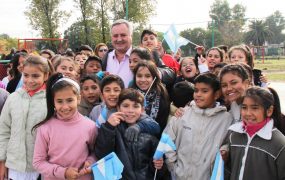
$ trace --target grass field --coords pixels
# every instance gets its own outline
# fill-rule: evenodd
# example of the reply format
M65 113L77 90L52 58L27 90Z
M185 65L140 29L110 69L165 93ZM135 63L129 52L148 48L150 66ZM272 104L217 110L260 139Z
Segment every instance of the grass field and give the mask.
M268 77L269 81L281 81L285 82L285 59L281 59L279 60L264 60L264 64L262 61L263 60L255 60L255 68L258 69L262 70L263 73Z

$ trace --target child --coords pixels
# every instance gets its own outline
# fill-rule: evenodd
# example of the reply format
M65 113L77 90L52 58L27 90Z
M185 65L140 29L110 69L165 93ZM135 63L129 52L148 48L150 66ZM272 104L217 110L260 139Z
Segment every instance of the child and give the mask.
M96 126L92 121L87 119L78 112L77 106L80 102L80 87L74 80L64 77L59 72L50 78L47 84L47 103L48 113L44 120L33 127L37 130L34 152L33 165L36 170L42 174L45 180L70 179L91 179L90 175L81 174L82 169L89 166L95 162L95 157L90 151L93 146L97 132Z
M89 56L87 60L84 65L84 68L85 74L95 74L99 72L100 71L102 71L102 61L99 57L95 56Z
M166 153L166 163L169 169L177 180L193 179L206 180L210 179L211 167L213 165L216 153L226 135L228 128L232 122L232 117L227 111L226 107L218 105L220 104L215 102L219 96L220 84L216 76L208 72L209 73L200 74L194 81L195 86L194 97L194 101L191 102L190 106L185 107L184 115L178 119L174 117L171 119L164 131L173 139L176 145L177 151L170 153Z
M144 133L139 134L137 141L133 142L128 141L124 137L126 132L128 128L134 126L148 116L143 115L144 108L143 110L144 99L143 95L137 91L133 89L126 89L121 92L119 97L118 104L118 112L114 113L109 117L107 122L102 125L99 131L95 146L95 153L98 158L99 159L103 157L109 153L113 151L116 153L124 165L124 171L123 169L122 179L132 180L136 179L141 180L149 179L153 179L154 175L154 168L152 164L152 158L156 149L158 142L157 138L150 134ZM156 166L157 170L161 168L161 166Z
M240 108L241 100L242 96L247 88L249 88L250 84L249 77L246 71L241 65L236 64L232 64L224 67L222 69L220 73L220 77L222 94L224 98L224 101L230 105L230 113L231 113L233 117L235 122L239 122L241 120L240 115Z
M212 73L218 77L219 77L219 74L222 68L228 64L224 62L221 62L216 64L215 65L213 69L213 72Z
M162 60L165 65L172 69L175 73L177 72L179 68L179 64L178 63L172 56L165 53L161 42L159 42L157 38L157 34L154 31L150 30L143 30L142 34L141 35L141 46L150 50L151 51L155 51L158 53ZM159 59L154 57L154 60L157 61ZM160 65L157 63L155 64L159 67Z
M80 81L81 91L81 100L79 105L78 106L78 110L81 114L85 116L89 116L89 115L92 110L94 106L98 105L100 101L100 97L101 93L99 85L99 81L97 77L98 76L92 75L85 75L87 76L83 76Z
M57 60L54 64L54 66L55 72L60 73L61 73L65 76L75 80L77 75L76 69L76 65L74 60L70 58L62 56L61 55L60 59Z
M130 62L129 66L132 72L134 71L135 67L140 61L145 60L150 60L152 59L150 51L148 49L141 47L137 47L139 48L133 48L131 52L129 60Z
M207 51L206 54L206 59L208 68L210 72L213 72L214 68L214 66L218 63L223 62L223 57L224 59L223 55L224 55L222 51L222 50L217 47L213 47Z
M280 119L275 118L276 113L274 109L275 105L273 95L268 90L257 87L252 87L247 89L242 99L241 110L241 114L242 122L239 122L233 125L228 129L230 130L229 141L230 145L228 153L229 157L228 162L228 166L226 166L230 171L230 177L227 179L241 179L248 180L273 179L277 180L285 179L285 161L284 163L285 155L285 136L278 130L274 127Z
M162 131L165 128L170 109L170 104L169 97L167 91L161 81L159 77L158 71L155 65L155 64L150 61L143 61L138 63L134 70L134 81L133 88L139 90L145 97L145 110L148 115L157 122L158 122Z
M80 70L83 70L84 69L84 65L87 59L87 56L84 54L79 52L75 54L74 58L75 62L77 62L80 66Z
M183 81L187 81L193 83L193 82L195 78L199 73L198 64L199 63L195 61L194 58L190 57L184 57L186 58L182 58L180 62L180 67L179 72L180 70L180 76L177 77L175 83L177 83Z
M112 113L116 112L116 110L118 99L120 93L124 87L124 83L122 79L119 76L115 75L108 75L102 79L100 86L100 90L101 90L103 102L99 105L95 106L90 113L89 118L95 122L96 122L97 127L100 127L102 123L106 123L105 122L109 117Z
M30 132L33 126L44 119L47 114L45 92L45 82L48 78L49 74L49 66L47 60L39 56L29 56L23 65L23 80L24 86L13 93L9 96L2 110L0 121L0 170L2 171L0 179L4 179L4 170L9 167L8 175L8 179L25 180L23 179L35 180L38 178L39 174L33 169L32 164L35 136Z
M254 63L252 54L248 46L244 45L237 45L239 46L234 46L230 48L229 53L228 51L230 63L243 63L249 65L253 71L257 71L259 73L253 73L254 77L253 77L255 80L254 84L258 86L266 87L267 85L267 79L266 77L260 70L254 69Z
M172 95L171 100L172 98L172 103L170 108L171 110L170 115L168 119L170 119L174 114L176 117L180 117L183 113L184 112L183 108L189 103L193 100L194 89L194 85L191 83L187 81L183 81L175 84L173 88Z

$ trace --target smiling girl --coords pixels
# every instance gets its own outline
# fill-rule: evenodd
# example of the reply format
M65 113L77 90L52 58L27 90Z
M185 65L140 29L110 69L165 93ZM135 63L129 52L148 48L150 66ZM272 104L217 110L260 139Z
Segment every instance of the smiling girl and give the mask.
M241 120L240 111L240 107L242 96L243 96L245 91L250 85L249 77L246 71L241 65L236 64L233 64L223 67L220 73L221 88L224 99L230 106L230 111L232 114L234 118L235 122L237 122Z
M249 179L253 180L268 179L280 180L285 178L285 161L284 163L285 155L285 136L275 127L277 122L281 120L276 118L277 113L274 109L275 105L274 97L268 90L258 87L252 87L247 90L242 98L241 109L241 115L242 121L233 125L229 128L230 132L229 139L230 147L228 152L230 157L227 166L230 172L230 177L227 179L242 179L246 180Z
M197 63L194 58L190 57L184 57L186 58L182 58L180 62L180 73L181 75L176 78L176 83L186 80L187 81L193 83L193 82L195 78L199 73L198 65L198 61Z
M31 180L36 180L39 175L32 166L32 162L35 138L34 134L31 133L32 127L44 119L47 113L46 104L46 87L45 83L48 78L50 70L47 60L39 56L29 56L23 64L23 81L24 85L9 96L3 108L0 119L0 179L9 178L7 179L22 180L28 179ZM9 169L7 174L7 168Z
M57 73L50 78L47 84L47 105L48 113L44 120L33 127L37 130L33 161L33 165L36 170L42 174L45 180L70 179L91 179L91 175L86 175L82 172L83 168L88 167L95 162L95 157L91 152L91 148L93 148L97 132L95 124L90 120L79 113L77 107L80 102L80 87L74 80L64 77L61 73Z
M147 114L157 122L159 123L160 127L162 130L165 128L170 109L170 105L169 98L167 91L161 81L159 77L158 71L154 63L153 63L149 61L142 61L137 64L134 70L134 83L133 88L138 89L145 97L145 108L146 114Z

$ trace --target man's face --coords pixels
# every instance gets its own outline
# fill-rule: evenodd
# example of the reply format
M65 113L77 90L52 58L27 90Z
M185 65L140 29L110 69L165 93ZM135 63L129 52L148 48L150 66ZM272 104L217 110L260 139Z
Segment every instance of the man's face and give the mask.
M131 34L126 24L120 24L113 26L111 32L112 44L115 50L120 52L122 53L126 53L129 48L130 48L132 43L132 39Z

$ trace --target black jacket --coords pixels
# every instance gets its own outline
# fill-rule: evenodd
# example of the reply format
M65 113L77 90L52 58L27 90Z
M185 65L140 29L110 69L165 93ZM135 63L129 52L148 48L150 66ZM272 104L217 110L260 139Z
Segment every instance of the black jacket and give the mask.
M152 161L152 158L157 147L158 141L154 136L145 133L141 133L138 138L138 141L134 142L127 141L124 137L125 131L128 127L126 123L122 123L115 127L114 127L107 122L101 125L101 127L97 136L95 146L95 153L97 158L100 159L102 158L111 152L115 152L124 165L124 169L122 175L122 179L127 180L144 180L153 179L154 175L154 169Z

